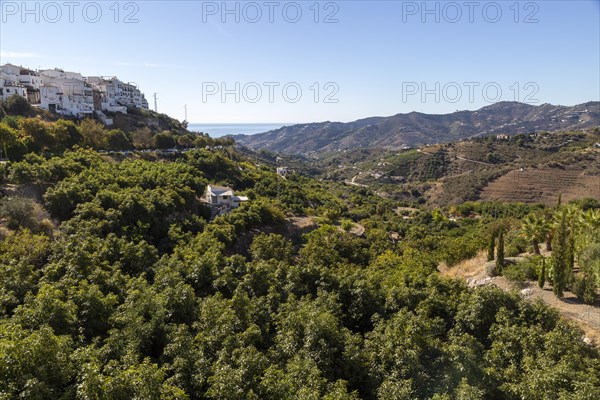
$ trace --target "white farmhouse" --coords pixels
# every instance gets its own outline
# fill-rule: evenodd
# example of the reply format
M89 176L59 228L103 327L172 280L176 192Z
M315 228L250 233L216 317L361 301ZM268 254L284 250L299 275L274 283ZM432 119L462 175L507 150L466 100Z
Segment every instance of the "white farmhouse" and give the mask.
M249 201L246 196L236 196L232 188L208 184L205 197L205 202L213 206L219 207L224 206L227 208L237 208L243 202Z

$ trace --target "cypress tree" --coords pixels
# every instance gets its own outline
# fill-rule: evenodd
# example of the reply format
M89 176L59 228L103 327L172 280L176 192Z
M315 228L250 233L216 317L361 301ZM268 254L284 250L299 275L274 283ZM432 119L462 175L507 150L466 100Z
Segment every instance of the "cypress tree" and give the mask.
M494 259L495 247L496 233L494 230L491 234L488 246L487 262L495 260Z
M567 283L568 271L570 261L568 239L568 232L566 220L566 208L562 213L560 223L558 227L554 238L552 260L554 273L553 286L553 291L556 296L562 297Z
M545 284L546 275L545 258L542 258L542 265L540 273L538 277L538 286L541 288L543 288Z
M496 253L496 270L497 274L501 274L502 269L504 265L504 236L503 229L500 229L498 236L498 243Z

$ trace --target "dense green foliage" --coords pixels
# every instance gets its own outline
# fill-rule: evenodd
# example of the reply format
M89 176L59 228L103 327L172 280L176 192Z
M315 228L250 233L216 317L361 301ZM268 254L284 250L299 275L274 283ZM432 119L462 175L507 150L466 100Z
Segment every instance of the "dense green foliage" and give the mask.
M121 128L109 128L94 119L88 118L80 121L61 119L53 121L49 116L34 115L30 105L22 97L15 95L5 101L5 105L0 104L0 110L5 110L5 115L0 113L0 152L3 157L13 161L20 161L29 153L48 153L59 154L66 150L79 146L108 151L127 151L137 149L156 149L185 148L213 146L230 146L234 143L228 138L214 139L205 134L191 133L186 131L181 127L173 127L173 120L164 121L161 125L170 126L172 130L164 130L156 132L145 126L140 127L130 121ZM126 118L136 118L134 115ZM137 116L138 120L144 116ZM138 109L137 113L143 112Z
M8 183L44 188L32 207L42 205L57 225L51 230L39 228L40 221L22 221L12 195L3 198L0 214L7 221L0 246L0 398L57 399L413 399L540 399L596 399L600 397L600 358L597 350L583 344L581 332L541 302L530 303L494 287L470 289L460 281L441 277L436 268L441 260L450 266L487 249L490 235L500 227L518 228L522 217L540 209L536 206L469 203L446 210L420 210L405 219L395 211L398 204L362 188L312 180L294 173L281 180L271 168L252 163L231 149L198 150L164 160L109 159L89 150L76 149L55 157L28 156L5 167ZM209 212L199 199L207 183L229 184L251 200L237 209L209 221ZM579 262L596 272L598 246L575 240ZM319 221L308 229L295 228L287 220L291 215ZM355 223L366 229L360 237L348 231Z

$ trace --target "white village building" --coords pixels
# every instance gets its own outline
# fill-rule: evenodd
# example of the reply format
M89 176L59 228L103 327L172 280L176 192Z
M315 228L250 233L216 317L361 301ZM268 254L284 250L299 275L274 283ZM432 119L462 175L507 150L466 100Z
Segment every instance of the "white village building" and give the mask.
M144 95L134 83L126 83L121 81L115 77L97 77L95 76L86 78L93 88L100 93L100 102L102 110L109 111L123 112L120 110L130 107L148 109L148 103Z
M93 93L91 85L86 82L81 74L57 69L39 71L39 75L42 79L43 83L40 87L40 107L49 111L61 114L72 115L80 117L93 114L94 110Z
M0 74L0 100L5 100L12 96L12 95L17 94L27 99L27 89L16 81L12 80L8 77L4 76L4 74Z
M55 113L82 117L95 113L100 117L104 116L103 111L127 113L127 107L132 107L148 109L148 103L144 95L135 84L122 82L115 77L108 78L100 77L83 77L80 73L66 71L58 68L35 71L11 64L6 64L0 67L0 97L3 101L16 93L27 99L31 104Z
M17 94L23 97L27 98L27 89L19 81L20 72L21 68L8 63L0 68L0 99L5 100L12 96L12 95Z

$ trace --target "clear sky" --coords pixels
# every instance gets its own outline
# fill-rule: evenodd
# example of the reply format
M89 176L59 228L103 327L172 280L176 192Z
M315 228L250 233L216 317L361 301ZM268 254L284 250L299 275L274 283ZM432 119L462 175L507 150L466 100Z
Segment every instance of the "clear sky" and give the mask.
M383 116L413 111L440 113L479 108L498 100L516 100L533 104L547 103L569 105L600 99L600 1L370 1L214 1L83 1L29 2L0 0L0 61L36 68L58 67L88 75L118 76L122 80L138 84L154 108L153 93L158 93L158 111L184 120L184 104L188 107L188 121L198 123L349 121L370 116Z

